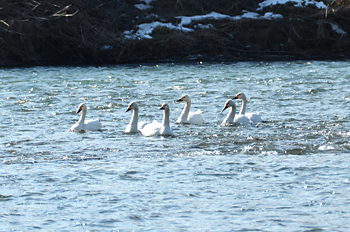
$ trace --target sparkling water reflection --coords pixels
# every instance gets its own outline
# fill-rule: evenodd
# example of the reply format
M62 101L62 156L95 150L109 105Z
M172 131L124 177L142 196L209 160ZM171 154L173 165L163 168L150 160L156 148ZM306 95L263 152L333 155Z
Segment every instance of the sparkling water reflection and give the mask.
M214 231L344 231L349 230L348 219L350 215L350 194L349 155L350 151L349 106L350 101L349 62L261 62L140 65L89 67L45 67L11 68L0 70L0 150L1 172L0 199L2 206L0 217L0 231L50 230L77 231L87 230L108 231L120 230L129 231L191 231L195 230ZM170 121L175 122L184 105L175 101L185 93L191 96L193 110L202 110L205 122L201 126L172 124L175 137L144 137L138 134L125 134L124 130L132 114L125 111L130 101L137 101L140 109L140 119L150 122L155 119L161 122L162 112L158 110L163 101L171 104ZM247 112L260 112L264 122L250 126L237 125L228 127L219 126L227 112L220 113L226 100L235 96L239 92L244 92L248 98ZM99 117L103 124L103 130L75 133L67 131L79 117L75 112L80 102L84 102L89 106L87 118ZM235 100L238 108L242 105L239 100Z

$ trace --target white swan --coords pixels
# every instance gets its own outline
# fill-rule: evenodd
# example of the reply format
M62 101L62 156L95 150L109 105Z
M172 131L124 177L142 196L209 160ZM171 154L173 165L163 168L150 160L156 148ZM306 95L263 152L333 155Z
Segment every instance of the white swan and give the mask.
M178 102L183 101L185 102L185 106L182 112L176 122L176 123L193 124L201 125L204 122L202 113L199 109L195 112L190 112L191 102L191 101L190 97L186 94L176 101Z
M163 103L160 109L160 110L164 110L163 115L163 119L162 123L160 123L156 121L153 122L144 126L144 128L140 129L141 133L145 136L151 136L164 135L168 135L173 136L174 134L170 126L170 122L169 118L170 110L169 106L167 103Z
M146 124L146 122L144 121L138 122L138 114L139 110L138 106L136 102L130 102L126 111L127 112L131 110L133 111L132 116L130 122L126 127L125 131L123 132L128 133L136 133L140 132L139 129L142 129Z
M70 128L70 131L76 131L89 130L93 131L100 130L102 127L102 125L98 118L93 120L85 120L87 111L87 108L85 104L83 103L81 103L78 108L77 112L75 113L79 113L82 112L80 119Z
M258 113L246 113L245 110L246 112L247 99L244 93L238 93L233 99L240 99L242 100L242 104L241 109L239 114L244 115L251 121L255 123L261 123L262 121L262 119Z
M230 100L227 100L224 107L221 112L221 113L228 108L231 107L230 111L227 116L223 121L221 125L225 126L226 125L231 125L236 123L240 123L248 125L252 124L251 123L251 122L246 116L242 115L235 115L236 109L236 105L233 100L229 99Z

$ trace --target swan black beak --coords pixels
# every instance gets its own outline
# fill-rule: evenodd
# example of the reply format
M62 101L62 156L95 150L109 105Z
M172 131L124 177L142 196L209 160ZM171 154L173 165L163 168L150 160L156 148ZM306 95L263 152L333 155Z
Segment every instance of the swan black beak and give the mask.
M234 96L236 97L232 98L232 100L238 99L238 96Z
M183 98L181 98L176 101L176 102L180 102L183 101Z
M127 112L131 110L131 108L129 108L124 112Z
M227 109L229 107L225 106L220 113L221 113Z
M164 107L162 105L159 110L164 110Z
M80 113L82 109L82 107L80 107L76 112L76 113Z

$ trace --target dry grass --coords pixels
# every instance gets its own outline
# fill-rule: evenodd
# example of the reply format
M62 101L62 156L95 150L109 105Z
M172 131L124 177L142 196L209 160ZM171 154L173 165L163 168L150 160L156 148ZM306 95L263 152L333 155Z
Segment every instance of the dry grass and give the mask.
M137 1L80 0L12 1L2 0L0 12L0 58L3 64L13 64L17 65L26 64L38 65L73 64L92 64L138 62L145 62L172 59L185 59L192 55L202 55L202 59L215 59L219 58L234 59L271 59L275 57L320 58L349 56L350 14L349 8L342 2L326 11L312 9L299 18L271 20L209 21L204 22L213 24L216 29L204 30L196 30L192 33L187 33L159 28L153 32L153 40L125 40L121 34L124 30L130 30L145 19L145 13L139 11L133 6ZM248 2L237 2L228 9L224 1L217 2L211 1L217 8L222 4L226 11L238 11L247 6ZM194 0L180 2L174 10L180 12L184 4L196 4ZM339 26L346 34L342 35L334 31L332 24ZM210 5L201 5L196 9L209 11ZM254 1L249 1L249 8L254 6ZM282 11L291 12L292 10L278 8ZM109 49L102 49L107 45Z
M46 1L15 1L11 2L3 1L2 8L0 12L0 47L1 45L0 54L1 60L5 60L11 62L44 64L48 62L70 62L83 63L103 61L104 59L101 48L106 45L120 46L120 31L130 29L134 26L128 20L136 17L137 12L127 4L117 1L55 1L50 0Z

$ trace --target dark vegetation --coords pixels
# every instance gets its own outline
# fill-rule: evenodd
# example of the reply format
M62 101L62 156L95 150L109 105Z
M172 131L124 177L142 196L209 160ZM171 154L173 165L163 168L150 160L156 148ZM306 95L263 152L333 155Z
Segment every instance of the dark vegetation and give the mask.
M0 0L0 65L19 65L110 64L139 62L184 61L195 58L203 60L260 60L315 59L341 59L350 58L350 13L349 2L345 1L328 2L328 9L318 9L313 6L302 8L294 7L292 3L265 8L259 13L272 12L284 15L283 19L265 20L246 19L238 21L222 20L207 20L203 22L196 22L188 27L196 28L194 24L213 24L213 29L195 29L191 34L166 28L157 28L152 35L153 39L125 39L123 33L127 30L137 30L136 25L157 20L171 22L176 25L180 21L175 16L187 16L208 14L214 11L223 14L234 16L242 14L242 10L255 11L262 0L240 0L236 1L220 0L170 0L164 1L158 0L151 3L153 8L147 11L139 10L133 6L141 2L137 0L13 0ZM345 33L336 32L335 27L341 28Z

